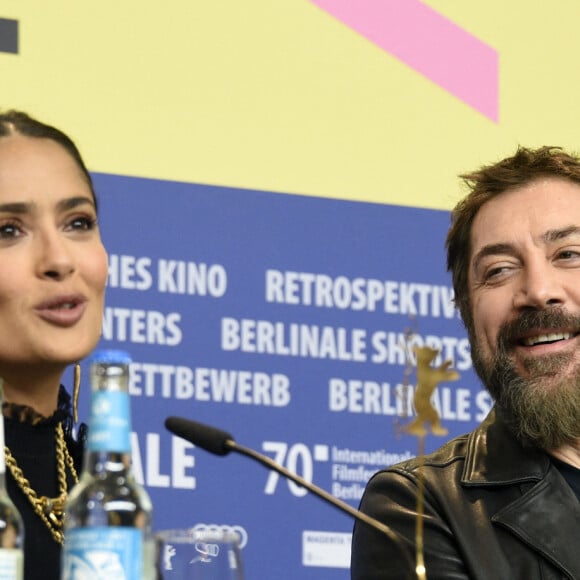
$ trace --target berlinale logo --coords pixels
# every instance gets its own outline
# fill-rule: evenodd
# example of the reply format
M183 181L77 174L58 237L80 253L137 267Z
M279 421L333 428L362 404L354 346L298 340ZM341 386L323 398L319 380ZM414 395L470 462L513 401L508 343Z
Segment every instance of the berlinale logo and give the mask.
M4 52L16 54L18 53L18 21L4 18L0 18L0 52Z

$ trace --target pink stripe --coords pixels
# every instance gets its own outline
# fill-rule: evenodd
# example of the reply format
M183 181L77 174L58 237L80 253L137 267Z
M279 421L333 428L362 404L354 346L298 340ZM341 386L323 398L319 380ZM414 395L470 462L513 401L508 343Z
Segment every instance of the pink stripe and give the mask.
M499 61L497 51L418 0L310 0L315 4L351 28L492 120L498 122L498 94Z

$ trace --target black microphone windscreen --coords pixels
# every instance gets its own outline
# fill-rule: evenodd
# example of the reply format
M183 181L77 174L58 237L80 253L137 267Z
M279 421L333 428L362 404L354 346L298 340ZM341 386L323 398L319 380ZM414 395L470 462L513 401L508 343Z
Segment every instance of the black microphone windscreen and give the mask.
M222 456L227 454L232 450L228 443L233 441L233 437L228 433L224 431L204 424L178 417L168 417L165 421L165 427L174 434L198 446L211 453Z
M226 455L231 451L235 451L249 457L310 491L318 497L342 511L363 522L385 535L398 546L407 565L407 570L414 570L414 565L402 543L401 537L386 525L349 505L307 480L289 470L269 457L236 443L230 434L217 428L182 418L170 417L165 420L165 426L172 433L216 455Z

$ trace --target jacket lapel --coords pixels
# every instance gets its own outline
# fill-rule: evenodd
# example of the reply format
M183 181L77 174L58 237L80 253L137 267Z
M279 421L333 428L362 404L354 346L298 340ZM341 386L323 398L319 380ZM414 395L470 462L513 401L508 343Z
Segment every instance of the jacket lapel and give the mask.
M497 511L491 518L492 522L508 530L571 577L580 578L580 560L578 556L580 549L576 540L580 529L580 503L573 491L543 451L524 448L512 435L493 411L480 427L470 434L461 484L468 487L506 486L517 485L523 490L520 496Z
M523 447L496 416L493 410L478 429L472 432L468 439L465 464L462 477L462 484L469 486L508 484L539 481L544 477L550 466L550 460L544 452L536 449Z
M580 578L580 564L578 538L580 515L580 505L574 493L555 467L551 467L545 477L515 501L500 510L492 517L492 521L512 531L517 537L574 578Z

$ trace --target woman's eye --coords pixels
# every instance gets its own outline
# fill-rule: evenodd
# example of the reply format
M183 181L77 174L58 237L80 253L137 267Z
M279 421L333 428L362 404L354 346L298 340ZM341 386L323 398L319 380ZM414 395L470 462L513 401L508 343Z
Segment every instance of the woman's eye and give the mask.
M14 223L5 223L0 225L0 239L12 239L17 237L23 232L18 225Z
M67 229L74 230L89 231L95 228L98 221L94 218L86 216L79 216L69 221L67 225Z

